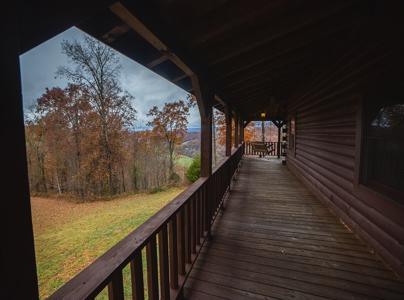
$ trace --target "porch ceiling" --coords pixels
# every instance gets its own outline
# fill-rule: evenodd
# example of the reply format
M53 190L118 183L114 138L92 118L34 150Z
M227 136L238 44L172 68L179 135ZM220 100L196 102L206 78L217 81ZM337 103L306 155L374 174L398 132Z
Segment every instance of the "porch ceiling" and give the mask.
M299 88L334 64L337 59L345 53L357 39L367 13L364 1L340 0L327 1L317 0L302 1L296 0L239 0L235 1L225 0L170 0L128 1L122 0L122 5L164 43L166 49L161 48L134 30L122 16L111 8L112 1L105 1L88 9L88 13L91 17L81 18L82 22L76 22L77 16L71 19L80 28L188 91L192 90L190 74L173 61L173 55L179 57L183 63L201 78L208 87L221 99L233 109L242 114L245 119L259 119L259 113L265 111L270 118L284 118L286 100ZM216 102L216 106L221 110L223 103Z
M318 0L304 1L269 1L265 0L247 1L230 1L226 0L214 1L153 0L141 5L128 1L122 4L154 33L168 45L169 49L180 57L196 72L203 77L216 94L234 109L242 113L245 118L255 119L261 111L266 111L270 117L283 117L285 102L298 87L304 84L336 59L343 51L359 24L358 17L359 5L354 1L322 1ZM114 13L107 7L102 13L78 25L81 29L98 38L123 53L149 67L154 71L188 91L192 90L190 78L168 58L167 53L162 53L132 30Z

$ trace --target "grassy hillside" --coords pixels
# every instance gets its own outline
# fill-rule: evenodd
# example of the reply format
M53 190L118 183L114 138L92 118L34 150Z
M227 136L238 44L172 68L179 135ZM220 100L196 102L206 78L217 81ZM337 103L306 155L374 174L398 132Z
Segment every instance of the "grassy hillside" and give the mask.
M188 168L192 162L193 159L191 157L183 155L178 155L176 159L175 164L186 169L188 169Z
M112 200L78 204L62 200L54 199L33 197L31 200L34 230L36 256L40 293L41 298L46 298L67 281L133 230L145 221L182 191L182 188L171 188L166 191L154 194L141 194L129 196ZM125 281L129 281L127 269L124 273ZM125 294L130 294L130 289L126 288ZM104 298L104 294L99 298Z

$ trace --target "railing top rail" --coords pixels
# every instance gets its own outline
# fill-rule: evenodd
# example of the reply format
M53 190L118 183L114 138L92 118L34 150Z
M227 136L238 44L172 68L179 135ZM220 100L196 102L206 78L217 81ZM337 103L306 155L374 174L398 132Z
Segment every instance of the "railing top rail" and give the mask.
M161 229L187 202L209 179L207 176L200 178L145 222L129 234L123 239L98 258L92 263L53 294L49 299L84 299L96 296L105 286L110 280L114 272L121 269L125 266L132 260L136 253L142 249L148 242L151 237L158 233ZM211 175L213 175L217 172L238 153L236 152L243 146L241 145L233 151L232 155L221 162Z

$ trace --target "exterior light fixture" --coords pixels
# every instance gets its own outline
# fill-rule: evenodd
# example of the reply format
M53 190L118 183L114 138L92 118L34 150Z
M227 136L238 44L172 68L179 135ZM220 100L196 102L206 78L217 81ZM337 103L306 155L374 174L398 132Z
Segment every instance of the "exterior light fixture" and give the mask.
M260 114L261 118L265 118L266 117L266 113L264 112L263 112Z

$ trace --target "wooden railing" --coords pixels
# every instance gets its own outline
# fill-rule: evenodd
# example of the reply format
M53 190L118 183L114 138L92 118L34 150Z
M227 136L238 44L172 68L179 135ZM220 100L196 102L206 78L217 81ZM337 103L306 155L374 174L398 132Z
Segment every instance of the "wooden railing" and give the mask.
M244 150L244 145L241 145L215 169L210 177L200 178L187 189L143 224L114 246L53 294L49 299L93 299L107 287L109 299L125 299L124 290L123 269L130 264L130 280L132 299L145 299L144 276L147 284L147 295L149 300L160 299L176 299L181 293L186 279L204 243L209 236L211 227L218 213L229 190L232 178L238 169ZM142 251L146 253L146 265L143 269Z
M264 142L264 143L267 147L269 150L269 155L272 156L278 156L278 142ZM246 142L245 143L245 155L259 155L260 153L254 151L254 149L252 145L254 142L255 141L250 142L248 141ZM260 143L262 143L261 141Z

